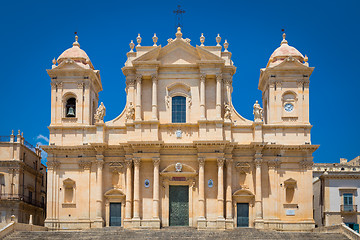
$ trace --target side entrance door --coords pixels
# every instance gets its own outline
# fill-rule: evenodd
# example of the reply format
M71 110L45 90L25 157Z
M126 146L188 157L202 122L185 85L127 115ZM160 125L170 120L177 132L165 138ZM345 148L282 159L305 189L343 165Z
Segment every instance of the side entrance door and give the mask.
M121 226L121 203L110 203L110 226Z
M187 186L171 186L170 184L169 189L169 225L172 226L189 226L189 195L188 197L189 187Z
M249 204L247 203L237 203L237 227L248 227L249 225Z

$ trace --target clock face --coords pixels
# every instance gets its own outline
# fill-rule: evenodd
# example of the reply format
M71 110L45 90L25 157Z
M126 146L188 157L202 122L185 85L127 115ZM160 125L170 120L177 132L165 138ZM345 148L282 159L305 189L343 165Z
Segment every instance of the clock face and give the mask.
M293 104L289 103L286 103L284 107L285 111L290 112L294 109L294 108Z

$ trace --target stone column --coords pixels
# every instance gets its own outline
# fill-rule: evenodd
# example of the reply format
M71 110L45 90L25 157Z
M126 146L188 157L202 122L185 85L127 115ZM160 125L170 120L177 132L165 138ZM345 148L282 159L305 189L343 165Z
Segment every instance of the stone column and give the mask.
M222 86L222 74L220 73L218 74L216 74L216 117L217 119L221 119L221 104Z
M158 75L156 73L151 76L152 78L152 118L153 120L157 120L157 89Z
M126 220L130 220L131 219L132 201L132 159L128 159L125 159L126 167L126 197L125 214L125 218Z
M47 215L46 218L48 220L53 218L53 209L52 205L54 204L53 199L53 194L54 188L53 183L54 185L53 179L54 165L55 165L53 161L48 161L52 158L50 156L48 157L47 168L47 180L46 184L47 186L47 190L46 215Z
M226 214L226 220L231 220L231 222L233 217L232 214L232 164L233 160L231 159L226 159L226 167L227 171L226 176Z
M256 150L255 159L254 161L256 165L256 185L255 204L256 217L255 221L258 220L262 220L262 190L261 177L262 171L261 173L262 161L262 155L261 150Z
M223 188L224 190L223 177L224 177L223 174L224 158L219 158L217 159L218 173L218 193L217 197L218 203L218 219L224 219L224 193Z
M142 76L141 74L137 74L136 77L136 101L135 116L135 120L140 121L141 121L141 95L142 93L141 88Z
M154 176L153 181L153 218L157 220L159 219L159 179L159 172L160 158L158 157L154 157L153 160L154 167L153 172Z
M15 168L13 174L13 178L14 190L14 194L17 196L21 195L20 194L19 181L20 183L20 170L19 168Z
M126 76L126 80L127 96L127 104L131 103L130 102L134 104L135 98L134 100L134 95L135 79L135 75L133 74L129 74Z
M139 171L140 169L140 165L141 159L140 158L135 158L133 159L134 165L134 207L133 220L133 224L135 219L136 220L140 221L140 175Z
M103 210L103 182L102 175L103 165L104 161L103 160L104 156L102 154L98 154L96 155L97 175L97 189L96 212L96 217L95 226L100 228L103 227L102 208Z
M205 115L205 83L206 75L205 73L201 73L200 76L200 114L201 114L200 118L202 119L206 119Z
M205 158L200 157L199 159L198 157L199 165L199 197L198 195L199 201L199 211L198 228L204 228L206 227L205 210L205 179L204 172Z
M224 82L226 94L226 99L225 101L229 104L231 104L231 85L232 81L231 76L226 76L226 79L224 75Z

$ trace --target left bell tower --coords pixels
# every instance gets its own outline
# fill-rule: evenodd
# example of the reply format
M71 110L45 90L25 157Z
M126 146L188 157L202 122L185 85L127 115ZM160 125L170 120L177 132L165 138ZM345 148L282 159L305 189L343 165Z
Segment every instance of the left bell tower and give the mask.
M72 47L63 52L58 59L53 61L52 69L48 70L47 71L51 79L51 126L74 125L74 126L85 125L94 125L94 114L98 105L98 94L102 89L101 80L99 70L95 70L88 56L85 51L81 49L78 40L78 36L75 36L75 41Z

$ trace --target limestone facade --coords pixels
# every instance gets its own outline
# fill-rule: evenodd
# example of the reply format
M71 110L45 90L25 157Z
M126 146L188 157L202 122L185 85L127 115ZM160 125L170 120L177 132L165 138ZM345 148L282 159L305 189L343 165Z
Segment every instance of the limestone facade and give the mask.
M346 158L341 158L339 163L318 163L313 166L314 211L314 217L316 225L321 226L330 226L344 223L359 233L360 214L358 208L360 204L359 190L360 188L360 163L359 165L360 155L349 162Z
M11 222L11 216L15 215L15 221L21 223L29 223L30 219L33 224L40 225L44 225L45 215L46 193L46 168L41 162L41 150L33 146L27 142L19 131L17 135L12 134L8 136L1 136L0 140L0 218L1 226Z
M136 38L137 46L132 40L123 71L126 79L126 101L124 109L116 119L104 122L106 104L99 104L98 94L102 89L99 71L95 69L86 53L81 49L77 37L72 47L59 56L48 73L51 79L51 107L50 144L42 148L48 153L48 189L46 226L54 230L94 228L119 225L129 228L158 228L177 225L184 225L204 229L208 228L229 229L241 226L289 230L306 230L314 227L312 207L312 154L319 146L311 144L309 116L309 78L314 68L308 66L307 58L288 44L284 36L280 47L272 54L266 67L260 71L259 88L263 92L262 108L258 102L248 108L254 109L254 121L245 119L235 110L231 97L233 92L232 83L236 68L231 59L227 41L221 46L221 36L216 37L217 46L205 46L205 37L201 36L200 45L192 46L179 27L174 39L170 38L166 46L157 45L158 38L154 34L152 46L141 46L141 35Z

